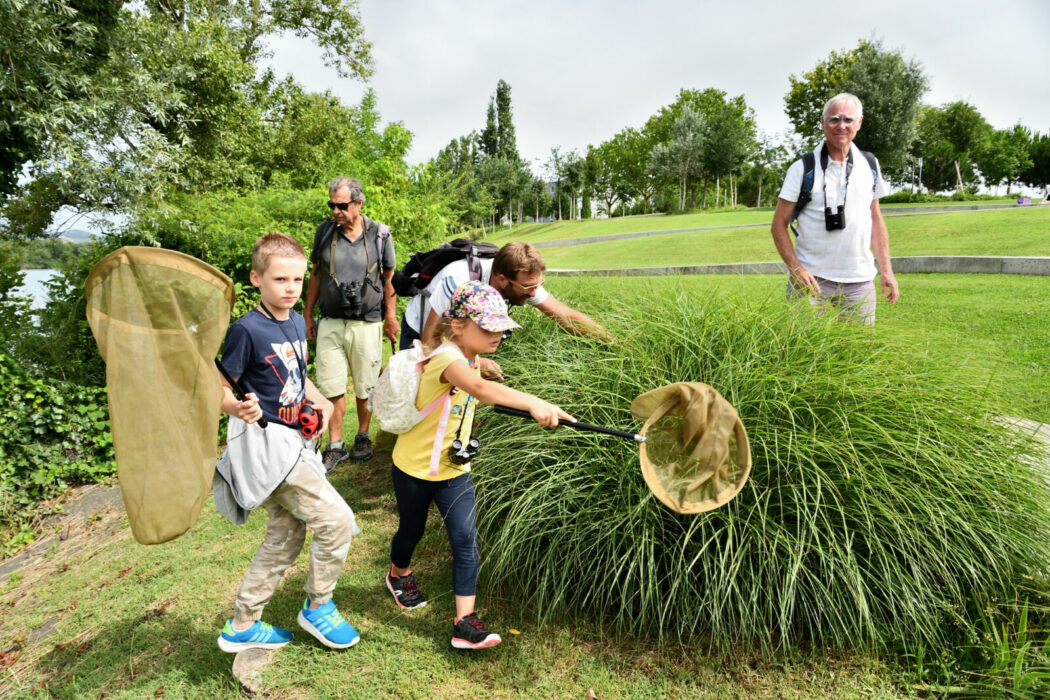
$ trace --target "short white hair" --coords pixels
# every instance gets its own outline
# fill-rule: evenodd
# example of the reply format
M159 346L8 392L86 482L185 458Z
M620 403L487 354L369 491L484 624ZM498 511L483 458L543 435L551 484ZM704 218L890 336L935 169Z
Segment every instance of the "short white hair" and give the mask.
M831 108L836 104L843 102L850 101L856 104L858 111L858 116L863 116L863 106L860 99L855 94L843 92L831 97L825 104L822 113L822 118L826 116Z

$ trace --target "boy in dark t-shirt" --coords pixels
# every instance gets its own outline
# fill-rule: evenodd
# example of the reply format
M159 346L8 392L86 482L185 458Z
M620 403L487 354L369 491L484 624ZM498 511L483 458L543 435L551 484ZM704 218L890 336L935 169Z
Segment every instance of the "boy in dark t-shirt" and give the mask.
M223 472L238 503L248 509L264 504L269 516L265 537L246 574L237 595L233 618L227 621L217 642L222 650L233 653L252 648L279 648L291 641L292 633L261 621L263 609L273 594L284 571L293 564L303 545L307 527L314 533L306 586L307 597L298 615L298 624L329 648L347 648L357 643L361 636L343 618L331 598L354 536L360 533L351 509L328 481L312 440L300 435L299 411L306 398L322 413L322 433L332 412L332 404L322 396L306 376L305 320L292 309L301 294L307 259L298 241L281 233L269 233L256 242L252 258L251 282L261 290L261 304L231 325L226 338L223 365L248 396L240 402L226 385L221 409L231 416ZM269 424L263 430L257 421L264 415Z

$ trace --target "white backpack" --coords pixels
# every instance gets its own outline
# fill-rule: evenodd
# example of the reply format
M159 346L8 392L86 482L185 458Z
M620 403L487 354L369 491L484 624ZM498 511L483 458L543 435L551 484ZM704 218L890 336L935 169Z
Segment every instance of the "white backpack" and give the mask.
M368 398L367 407L380 422L383 430L396 434L406 433L444 402L449 400L449 392L445 392L421 410L416 409L416 401L423 369L429 359L440 353L455 350L455 345L443 344L430 354L425 354L420 342L416 340L411 348L399 351L392 356L380 375Z

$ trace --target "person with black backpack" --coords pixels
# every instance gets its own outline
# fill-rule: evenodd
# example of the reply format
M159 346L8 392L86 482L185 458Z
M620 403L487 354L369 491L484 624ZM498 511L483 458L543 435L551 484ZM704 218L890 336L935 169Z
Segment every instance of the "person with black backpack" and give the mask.
M329 471L352 454L344 447L342 436L348 376L352 376L352 388L357 410L358 430L354 440L352 455L356 461L366 461L373 456L374 450L369 436L370 420L366 399L379 377L384 334L394 343L398 329L391 281L395 266L395 252L388 227L363 215L361 211L365 199L361 183L356 178L340 177L330 183L328 207L333 215L316 229L310 259L312 268L305 296L304 314L307 337L316 340L316 386L335 406L329 430L331 438L323 457L325 469ZM321 320L315 323L314 306L320 306Z
M507 243L497 250L493 245L458 239L442 247L413 257L403 270L395 274L393 285L399 295L412 297L401 320L400 350L410 348L414 340L421 339L425 345L432 340L432 334L438 320L446 310L454 292L463 283L474 280L490 285L497 290L509 306L526 305L534 306L570 333L612 340L612 336L599 324L584 314L559 301L543 287L545 264L535 246L522 242ZM488 358L483 358L481 370L486 377L500 377L500 365ZM434 260L444 262L443 266L435 270Z
M824 106L821 125L825 138L812 153L807 153L788 168L773 219L771 231L778 252L790 272L787 293L789 299L807 299L813 307L830 306L839 310L840 315L867 324L874 324L876 295L873 279L879 273L883 294L892 305L899 299L899 287L892 270L887 229L879 207L879 199L889 193L876 158L852 144L863 120L862 104L854 94L842 93L831 98ZM793 245L789 228L795 233L796 239Z

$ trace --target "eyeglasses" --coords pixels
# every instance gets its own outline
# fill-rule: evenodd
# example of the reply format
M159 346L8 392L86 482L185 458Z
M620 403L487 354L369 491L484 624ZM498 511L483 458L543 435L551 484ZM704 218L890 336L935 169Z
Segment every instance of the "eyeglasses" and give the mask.
M849 116L831 115L833 116L825 116L824 121L831 126L838 126L841 122L847 126L852 125L859 117Z
M328 204L329 209L338 209L342 211L347 211L349 207L353 202L343 202L339 203L331 201L329 201Z
M520 288L523 292L530 293L538 289L543 284L545 280L541 277L539 281L535 284L526 286L521 284L514 279L508 278L509 281L514 285Z

